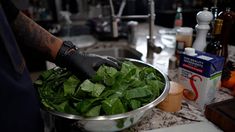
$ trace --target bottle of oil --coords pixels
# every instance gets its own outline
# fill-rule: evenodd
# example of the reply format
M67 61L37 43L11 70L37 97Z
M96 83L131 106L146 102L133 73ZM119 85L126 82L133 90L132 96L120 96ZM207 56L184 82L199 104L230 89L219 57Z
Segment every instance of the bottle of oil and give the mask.
M221 42L221 33L223 24L223 20L221 19L216 19L214 24L214 28L213 28L211 41L207 44L206 51L208 53L209 53L219 56L223 56L225 59L226 61L227 55L227 45L223 45Z

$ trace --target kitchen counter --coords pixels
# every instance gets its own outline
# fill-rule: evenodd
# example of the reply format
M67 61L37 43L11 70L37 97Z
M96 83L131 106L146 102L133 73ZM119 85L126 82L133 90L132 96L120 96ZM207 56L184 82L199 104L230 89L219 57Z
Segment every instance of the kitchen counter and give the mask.
M140 122L131 128L127 130L123 131L126 132L130 131L134 132L148 130L163 128L176 126L181 125L190 124L198 122L208 122L208 121L205 117L203 112L199 109L190 104L183 100L182 104L182 108L180 111L176 112L165 112L161 110L158 108L153 108L152 113L150 114ZM217 91L215 100L212 102L218 102L229 99L234 98L230 95L230 91L229 91L226 89L221 89ZM219 128L216 129L220 130Z

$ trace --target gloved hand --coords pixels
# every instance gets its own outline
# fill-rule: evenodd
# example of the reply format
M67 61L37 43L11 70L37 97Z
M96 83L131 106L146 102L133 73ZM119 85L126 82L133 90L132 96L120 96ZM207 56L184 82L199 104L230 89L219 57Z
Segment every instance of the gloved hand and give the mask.
M121 63L113 57L101 56L93 54L84 53L79 51L70 41L65 41L59 51L56 57L55 63L59 66L64 68L65 67L78 77L84 79L88 78L92 78L93 75L95 75L96 71L100 66L104 64L108 66L111 66L118 69L120 68L119 64Z

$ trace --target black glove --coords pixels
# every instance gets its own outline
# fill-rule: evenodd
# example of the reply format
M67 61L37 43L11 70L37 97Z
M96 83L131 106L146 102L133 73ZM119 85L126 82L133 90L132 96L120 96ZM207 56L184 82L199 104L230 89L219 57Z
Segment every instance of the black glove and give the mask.
M105 64L105 65L114 67L118 69L120 68L119 64L121 63L113 57L102 56L80 52L79 51L76 47L76 46L71 43L73 42L68 41L64 41L64 42L59 51L56 57L55 64L63 68L67 68L69 70L79 78L84 79L88 78L92 78L93 75L95 75L96 71L101 65Z

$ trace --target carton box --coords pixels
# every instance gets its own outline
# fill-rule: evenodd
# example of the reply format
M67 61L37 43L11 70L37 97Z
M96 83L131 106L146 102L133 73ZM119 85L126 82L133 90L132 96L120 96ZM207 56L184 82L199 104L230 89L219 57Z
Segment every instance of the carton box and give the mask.
M185 88L183 92L184 99L188 101L195 106L201 109L202 110L204 110L205 105L210 104L215 97L215 93L218 89L220 86L220 81L224 62L224 58L199 51L195 51L195 53L189 54L183 53L185 54L181 54L180 58L179 71L179 81L183 86L184 84Z

